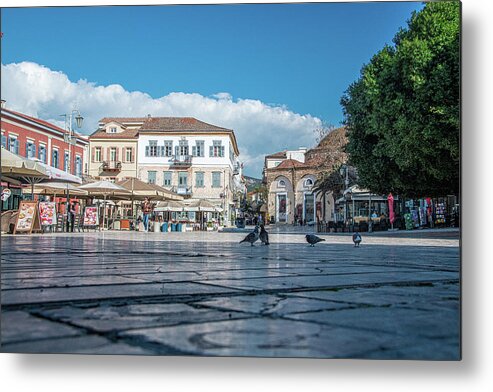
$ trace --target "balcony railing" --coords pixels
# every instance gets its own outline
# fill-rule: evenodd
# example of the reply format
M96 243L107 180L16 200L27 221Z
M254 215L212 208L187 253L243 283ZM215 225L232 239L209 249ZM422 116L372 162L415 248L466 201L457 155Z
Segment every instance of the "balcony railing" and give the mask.
M176 155L172 156L170 161L172 166L185 167L191 166L192 164L192 155Z
M180 186L173 186L171 189L171 191L176 193L180 195L189 196L192 194L192 190L191 187L184 186Z
M99 172L100 176L103 172L117 172L121 171L121 167L122 165L120 161L103 161L102 165L100 167Z

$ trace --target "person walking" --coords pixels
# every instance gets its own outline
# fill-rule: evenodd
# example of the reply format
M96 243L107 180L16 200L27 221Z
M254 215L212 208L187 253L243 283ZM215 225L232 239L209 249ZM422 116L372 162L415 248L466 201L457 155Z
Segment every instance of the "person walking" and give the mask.
M149 218L152 211L152 205L147 197L143 201L142 205L143 219L144 231L148 232L149 230Z
M70 203L68 206L67 218L66 229L67 232L74 232L75 214L75 205L74 203Z

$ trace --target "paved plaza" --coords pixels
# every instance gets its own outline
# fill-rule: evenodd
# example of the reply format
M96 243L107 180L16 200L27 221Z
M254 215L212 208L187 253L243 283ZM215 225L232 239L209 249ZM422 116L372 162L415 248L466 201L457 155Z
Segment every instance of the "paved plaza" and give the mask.
M320 235L327 240L310 248L305 241L302 228L297 230L270 229L271 246L237 244L246 234L235 232L150 233L128 232L93 232L87 233L2 236L1 290L1 335L3 352L168 355L402 359L456 360L460 358L460 261L459 232L455 230L402 233L375 233L364 235L361 248L354 248L349 233Z

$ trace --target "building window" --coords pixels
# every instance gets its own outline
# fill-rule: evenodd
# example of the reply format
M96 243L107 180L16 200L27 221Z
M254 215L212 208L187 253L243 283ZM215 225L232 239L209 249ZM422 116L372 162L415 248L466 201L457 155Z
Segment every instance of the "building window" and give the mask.
M110 161L112 162L116 162L117 158L117 148L115 147L111 147L110 150Z
M10 136L8 140L8 148L10 152L17 154L19 154L19 142L16 137Z
M125 156L126 162L132 162L132 149L131 147L127 147L125 150Z
M158 150L157 141L155 140L150 140L149 143L149 145L145 147L145 156L150 157L157 157L158 155Z
M221 186L221 172L212 172L212 186L213 188L217 188Z
M213 141L213 145L211 146L210 147L210 157L224 157L224 146L222 146L222 142L220 141Z
M28 158L35 158L36 156L36 147L33 141L29 141L29 139L26 143L26 155L24 155Z
M1 139L1 144L3 148L7 148L7 138L6 136L2 134Z
M192 155L196 157L204 157L205 148L204 147L205 142L203 141L196 141L196 145L192 147Z
M229 145L229 157L232 164L234 164L234 152L231 142Z
M179 172L178 175L178 185L181 189L182 188L187 186L188 178L188 173L186 172Z
M102 148L100 147L96 147L95 150L95 154L94 161L97 162L101 162L102 160Z
M180 156L185 156L189 155L189 150L188 141L186 140L180 140L179 143L179 150L178 152Z
M54 149L52 153L52 159L51 166L58 168L59 164L59 153L57 149Z
M40 145L39 148L38 158L43 162L45 163L47 162L46 147L45 145Z
M69 154L70 153L66 152L64 154L64 171L68 171L69 169Z
M164 141L164 156L169 157L173 156L172 155L172 151L173 143L172 141Z
M163 186L170 187L172 183L172 172L170 171L164 171L163 174Z
M110 133L117 133L117 128L115 127L110 127Z
M199 188L204 187L204 172L196 172L196 177L195 186Z
M75 165L75 174L80 177L82 176L82 160L80 156L76 156Z
M286 186L286 182L283 180L279 180L278 183L278 187L281 188L285 188Z
M148 183L151 184L155 184L156 182L156 171L148 171Z

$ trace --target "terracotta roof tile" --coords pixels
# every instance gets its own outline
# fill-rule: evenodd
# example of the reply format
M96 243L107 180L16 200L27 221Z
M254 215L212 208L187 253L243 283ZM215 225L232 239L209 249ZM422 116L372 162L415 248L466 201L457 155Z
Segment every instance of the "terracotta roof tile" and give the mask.
M151 117L146 119L140 130L144 132L147 131L159 131L163 132L184 131L221 131L232 132L232 130L220 127L189 117Z
M66 130L51 123L47 121L27 115L19 112L4 108L2 108L2 112L3 111L9 112L25 119L53 129L59 132L65 133L69 133ZM88 140L87 136L84 136L78 133L79 132L74 132L77 137L86 141Z
M99 123L103 123L105 124L113 121L121 123L135 123L144 122L149 118L147 117L106 117L99 120Z
M268 155L264 158L285 158L287 157L287 153L286 151L282 151L272 154Z
M289 169L294 168L305 167L305 164L299 161L292 159L286 159L273 169Z
M106 139L137 139L138 137L138 129L131 129L127 130L117 133L108 133L103 129L99 129L89 136L89 139L103 138Z

